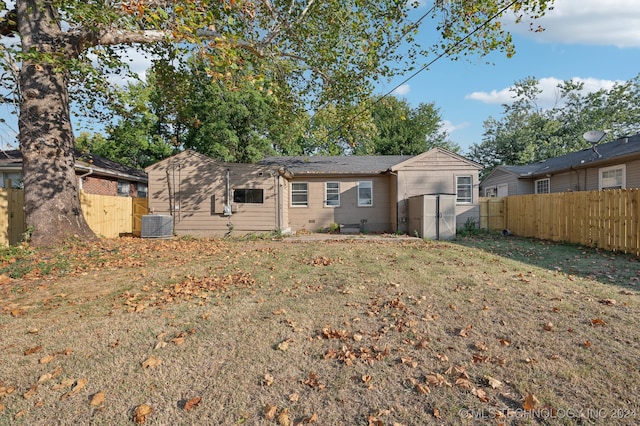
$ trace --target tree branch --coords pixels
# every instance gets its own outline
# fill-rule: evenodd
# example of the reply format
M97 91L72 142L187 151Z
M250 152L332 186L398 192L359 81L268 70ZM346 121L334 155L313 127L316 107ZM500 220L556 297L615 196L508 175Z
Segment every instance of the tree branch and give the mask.
M15 9L9 11L2 17L0 17L0 36L13 36L18 31L17 24L17 13Z

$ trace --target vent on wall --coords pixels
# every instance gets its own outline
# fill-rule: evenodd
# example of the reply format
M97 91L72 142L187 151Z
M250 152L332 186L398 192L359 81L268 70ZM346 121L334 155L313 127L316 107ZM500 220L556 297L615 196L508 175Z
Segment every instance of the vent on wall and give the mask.
M173 236L173 218L169 215L142 215L142 221L141 238L167 238Z

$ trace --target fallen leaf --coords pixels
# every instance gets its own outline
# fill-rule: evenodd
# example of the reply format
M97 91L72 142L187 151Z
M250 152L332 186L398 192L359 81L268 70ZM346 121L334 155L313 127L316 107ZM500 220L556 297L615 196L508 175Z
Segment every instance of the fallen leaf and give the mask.
M200 397L196 397L192 398L185 403L184 408L185 411L189 411L192 410L200 404L202 398Z
M276 419L279 426L291 426L291 422L289 418L289 408L285 408L278 414L277 419Z
M363 336L359 334L354 334L353 337L354 340L358 342L360 342L363 338Z
M463 378L458 378L455 383L458 386L462 388L470 390L472 388L472 384L469 379Z
M288 349L289 345L289 341L287 340L285 340L277 345L277 349L281 351L285 351Z
M142 367L145 368L154 368L162 364L162 360L158 358L153 355L151 355L147 360L142 363Z
M28 399L35 395L36 391L37 391L38 385L36 384L32 386L31 387L23 396L26 399Z
M591 325L594 326L605 326L606 324L602 319L598 318L591 320Z
M75 385L72 389L72 390L61 396L61 399L65 399L76 395L85 387L88 381L88 379L84 378L77 380Z
M494 389L501 387L503 384L502 382L490 376L486 375L484 377L487 381L489 385L490 386Z
M617 303L617 301L613 299L601 299L603 300L599 300L599 303L610 306L616 305Z
M442 419L442 417L441 413L439 409L434 407L432 411L433 412L433 416L438 419Z
M289 401L292 402L297 402L299 399L299 394L297 393L293 393L289 395Z
M416 384L416 386L415 386L418 393L423 394L430 394L430 389L428 386L421 384Z
M275 405L266 405L263 411L264 417L268 420L272 420L275 418L277 411L277 406Z
M73 379L65 379L59 384L52 386L52 390L56 391L59 390L72 386L75 382L75 380Z
M143 424L146 422L147 418L151 413L153 411L151 406L150 406L146 404L142 404L135 408L134 413L134 417L133 419L135 423L139 424Z
M9 276L2 274L0 276L0 285L3 285L8 284L11 282L11 278Z
M589 340L584 340L586 341L582 344L586 347L584 348L590 348L591 346L591 342Z
M38 383L42 383L42 382L50 380L53 377L51 373L47 373L42 375L41 375L38 380Z
M525 398L523 405L523 407L526 411L530 411L534 409L535 407L539 402L539 401L534 395L530 394L528 394Z
M159 349L163 348L167 346L167 343L165 341L161 340L162 341L158 341L154 348L155 349Z
M105 393L102 391L96 393L91 397L90 401L90 405L95 407L103 405L105 400Z
M312 414L309 418L306 418L303 422L303 423L308 424L315 423L318 421L318 417L317 413Z
M274 377L268 373L264 375L262 382L263 385L267 386L271 386L274 382Z
M42 364L46 364L52 361L55 357L52 355L47 355L39 360L39 363Z
M499 339L499 343L504 346L509 346L511 342L509 341L511 340L503 339Z
M281 315L286 314L286 310L283 308L272 312L273 315Z
M172 342L177 346L178 346L184 343L185 339L184 337L177 337L173 339L172 338Z
M552 331L553 329L553 323L549 322L543 325L543 329L546 331Z
M472 328L473 327L470 323L470 325L468 325L463 329L461 329L458 333L459 336L463 337L467 337L469 336L469 332Z
M489 400L489 399L485 391L481 389L477 389L475 393L478 398L483 402L488 402Z
M42 347L41 345L26 349L24 353L26 355L28 355L42 351Z

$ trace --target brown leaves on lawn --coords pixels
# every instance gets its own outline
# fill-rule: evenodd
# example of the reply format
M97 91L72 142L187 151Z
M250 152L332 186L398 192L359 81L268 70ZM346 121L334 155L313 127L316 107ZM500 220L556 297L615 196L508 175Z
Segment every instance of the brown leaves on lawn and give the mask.
M88 382L88 378L81 378L83 379L79 379L75 382L75 386L72 389L72 390L66 393L61 396L61 399L66 399L75 396L83 390Z
M24 353L25 355L25 356L40 352L42 351L43 347L40 345L34 347L26 349Z
M153 355L152 354L149 358L142 363L142 367L146 369L149 368L149 369L154 368L162 364L162 360Z
M137 424L145 424L148 416L152 413L153 410L152 407L146 404L141 404L134 409L133 418L134 422Z
M539 405L539 400L532 394L528 394L525 398L523 405L524 410L529 411L533 410L538 403Z
M197 407L200 403L202 399L201 397L195 397L190 399L185 403L184 408L185 411L190 411Z
M90 405L94 407L98 407L103 405L105 400L105 393L102 391L100 391L91 396L90 403Z
M211 293L226 293L231 287L238 288L250 288L256 284L255 279L247 272L236 272L238 273L219 276L216 275L212 276L196 277L188 274L182 281L165 287L154 282L143 288L143 292L137 293L126 292L121 295L125 300L124 304L128 306L127 311L132 312L143 312L147 306L160 306L180 301L197 299L203 301L208 299Z

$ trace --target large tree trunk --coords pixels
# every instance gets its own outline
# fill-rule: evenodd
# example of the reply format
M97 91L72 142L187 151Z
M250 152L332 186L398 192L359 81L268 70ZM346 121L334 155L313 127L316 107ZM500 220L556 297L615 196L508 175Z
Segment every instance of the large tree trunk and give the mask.
M19 140L23 158L23 176L25 195L25 208L27 225L33 229L31 240L33 245L40 246L55 243L70 237L96 238L88 226L81 210L74 167L74 138L71 124L67 74L57 72L52 65L42 60L28 60L23 62L20 72L20 83L21 100L19 120ZM23 51L27 52L33 49L40 53L64 53L58 19L54 7L41 0L18 1L18 25L22 40Z

